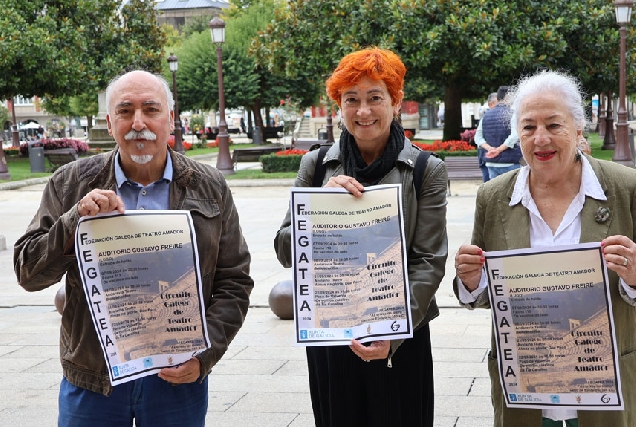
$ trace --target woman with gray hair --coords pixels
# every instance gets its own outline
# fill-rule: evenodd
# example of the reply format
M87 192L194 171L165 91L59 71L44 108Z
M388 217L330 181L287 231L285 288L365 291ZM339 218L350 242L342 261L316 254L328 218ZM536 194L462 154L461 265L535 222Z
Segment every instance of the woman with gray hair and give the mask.
M567 425L584 427L599 426L626 427L636 425L636 393L633 387L636 371L636 253L634 221L636 216L636 170L614 163L595 159L580 151L578 143L586 123L580 87L576 79L563 72L543 71L521 80L518 86L510 91L508 98L512 111L511 125L518 130L522 152L527 165L517 170L498 177L480 186L477 196L472 244L461 246L455 258L456 277L454 281L455 292L461 304L469 308L490 308L484 264L484 252L566 245L588 242L601 242L608 273L613 315L625 410L621 411L590 411L563 409L512 409L507 407L501 386L494 335L488 361L495 427L547 427Z

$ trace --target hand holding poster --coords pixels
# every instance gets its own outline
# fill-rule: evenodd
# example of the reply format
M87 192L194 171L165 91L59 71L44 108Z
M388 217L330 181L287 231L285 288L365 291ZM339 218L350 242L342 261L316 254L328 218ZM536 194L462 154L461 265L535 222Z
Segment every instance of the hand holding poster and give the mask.
M127 211L125 215L113 215L81 218L76 233L75 250L87 300L109 371L111 383L115 385L158 372L161 368L175 366L188 360L195 354L210 346L203 306L195 233L189 211Z
M623 405L612 309L605 264L599 242L569 246L492 252L486 253L486 267L498 355L499 370L507 406L521 408L562 408L592 410L622 410Z
M294 303L296 334L296 344L301 345L349 345L354 338L364 342L385 339L408 338L412 336L412 329L406 257L404 240L400 185L384 185L365 188L363 197L357 198L342 189L326 188L292 188L291 193L294 287Z

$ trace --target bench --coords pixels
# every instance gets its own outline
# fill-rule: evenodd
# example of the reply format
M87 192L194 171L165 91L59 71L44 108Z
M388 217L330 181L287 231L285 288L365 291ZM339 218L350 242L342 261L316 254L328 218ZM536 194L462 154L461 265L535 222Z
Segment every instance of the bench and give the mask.
M282 150L282 146L277 144L273 144L262 147L235 148L232 154L232 161L235 166L239 162L258 162L261 155L271 154Z
M310 151L317 146L323 145L327 144L327 140L319 139L304 139L295 139L291 146L292 149L301 150L305 150Z
M207 132L205 133L207 141L211 142L215 141L218 134L219 133L218 128L216 128L211 131L213 132ZM201 140L203 133L201 130L196 132L196 136L199 141Z
M44 156L48 159L51 166L51 170L53 171L62 166L66 164L74 161L78 159L78 155L74 148L62 148L60 149L48 150L44 150Z
M450 185L451 181L468 180L477 180L482 181L483 179L482 173L479 167L478 158L477 156L446 156L444 160L446 166L448 177L448 193L450 196Z
M220 131L218 126L213 126L209 132L205 132L202 130L197 131L195 134L197 139L201 142L202 135L205 133L206 138L209 143L215 141L217 136L219 135ZM240 129L238 128L226 128L227 134L240 134Z
M273 127L264 127L260 128L261 136L262 141L272 138L280 139L283 135L284 130L284 126L277 126ZM253 139L253 130L248 130L247 135L249 139Z

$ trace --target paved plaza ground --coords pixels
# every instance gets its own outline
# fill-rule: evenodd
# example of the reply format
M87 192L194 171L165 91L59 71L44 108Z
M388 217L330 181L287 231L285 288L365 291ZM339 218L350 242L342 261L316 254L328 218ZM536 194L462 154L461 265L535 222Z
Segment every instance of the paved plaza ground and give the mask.
M255 284L247 320L226 354L212 372L209 384L210 401L207 422L208 426L308 427L314 425L309 394L304 349L293 345L293 323L278 319L269 308L268 296L272 287L282 280L291 279L291 272L278 265L273 248L273 239L287 208L292 180L235 181L229 180L240 216L244 234L252 254L252 274ZM0 426L56 426L57 398L61 376L58 348L60 317L53 304L58 285L36 293L26 293L17 283L13 273L12 250L14 242L21 236L37 208L44 184L32 180L31 185L0 184L0 233L6 240L5 251L0 238ZM453 257L458 247L470 240L477 182L453 183L453 194L448 200L449 259L444 280L437 295L442 314L431 323L435 384L435 427L484 427L493 425L486 357L490 341L490 312L485 310L469 311L459 307L452 293ZM247 168L258 167L257 163L240 165ZM200 161L214 163L215 158Z

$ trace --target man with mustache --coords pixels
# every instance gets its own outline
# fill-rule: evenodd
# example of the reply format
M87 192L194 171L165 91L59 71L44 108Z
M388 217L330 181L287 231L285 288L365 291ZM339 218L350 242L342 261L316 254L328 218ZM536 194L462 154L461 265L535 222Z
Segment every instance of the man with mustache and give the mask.
M249 275L250 254L240 228L238 214L229 188L221 173L212 167L193 161L169 148L167 142L174 125L173 98L168 85L162 77L137 70L113 79L106 92L108 130L118 144L115 150L71 163L57 170L45 188L39 209L24 235L15 243L14 264L19 284L28 291L41 290L58 282L66 273L66 301L61 324L60 353L64 376L60 385L58 426L132 426L134 419L136 425L165 426L204 426L207 409L207 375L222 356L243 323L248 307L253 281ZM123 213L126 209L177 209L190 211L196 233L206 319L211 347L178 367L161 369L160 373L111 387L105 360L90 315L74 251L74 234L80 217L116 211Z

